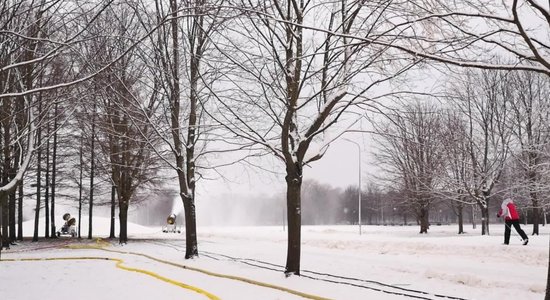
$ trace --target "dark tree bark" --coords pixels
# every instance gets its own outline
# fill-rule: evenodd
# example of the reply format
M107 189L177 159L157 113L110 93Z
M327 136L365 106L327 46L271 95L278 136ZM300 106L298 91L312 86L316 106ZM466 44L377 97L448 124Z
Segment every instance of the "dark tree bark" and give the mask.
M36 202L35 211L34 224L33 241L36 242L38 241L39 221L40 217L41 199L41 185L42 151L41 147L39 147L36 152L37 157L36 178ZM42 137L42 132L41 127L37 127L37 138L39 144ZM38 111L38 115L42 115L42 104L41 97L39 97Z
M56 190L57 168L57 159L58 137L58 112L59 114L58 108L58 104L56 101L54 108L54 121L53 128L54 132L53 135L52 158L52 167L51 190L51 217L50 215L51 223L51 238L57 238L56 232L55 217L55 202Z
M78 237L80 240L81 236L81 227L82 211L82 207L83 179L83 139L82 134L80 138L79 157L79 182L78 187L79 187L78 208Z
M9 236L8 241L11 245L16 239L16 226L15 228L16 220L15 216L16 208L16 190L14 189L9 195L8 212L9 210L9 220L8 224L9 230ZM13 179L14 175L9 177Z
M0 216L2 228L1 232L2 232L1 244L0 248L4 248L9 249L10 244L9 240L8 231L8 205L9 193L0 193L0 202L1 208L0 206L1 213L0 211L1 216Z
M16 239L16 230L15 226L16 222L16 189L15 189L9 193L8 207L9 215L9 220L8 224L9 228L9 243L13 243ZM13 150L14 160L13 164L9 166L9 179L12 180L15 178L17 171L16 166L18 166L20 162L19 160L18 151ZM22 101L17 101L20 102Z
M116 196L116 186L114 185L112 185L111 190L111 206L110 225L110 233L109 237L110 239L114 239L115 237L115 208L116 204L115 200Z
M94 102L92 117L92 121L91 144L91 153L90 164L91 162L90 171L90 187L89 206L88 229L88 239L92 239L93 227L93 208L94 194L95 160L95 138L96 124L95 120L96 116L96 107Z
M193 258L198 256L198 244L197 239L196 214L194 201L193 200L182 197L184 204L185 223L186 239L186 248L185 259Z
M18 225L17 234L17 240L23 240L23 202L24 192L23 188L24 184L23 180L22 180L19 186L18 191L18 214L17 221Z
M421 234L425 233L427 234L428 233L429 225L429 210L427 207L423 206L420 209L419 213L420 231L419 233Z
M490 200L488 192L484 192L483 195L484 201L478 201L478 206L480 207L481 215L482 235L488 235L490 234L489 229L489 204Z
M539 203L536 199L537 199L537 195L531 195L532 203L534 206L532 210L533 214L533 228L532 235L539 235L539 231L541 215L541 209ZM533 193L531 194L535 194L537 193Z
M119 243L122 244L126 244L128 241L127 229L128 211L129 203L129 199L127 199L125 195L121 195L120 197L119 204L119 218L120 224L119 239Z
M4 186L10 181L11 159L11 138L12 140L11 131L10 120L9 116L12 109L10 100L5 99L0 102L2 110L0 113L0 138L4 138L0 143L1 149L0 157L2 160L0 168L0 181ZM0 224L2 233L1 247L9 248L9 200L11 193L9 193L4 193L0 199L1 220Z
M286 260L285 273L288 276L292 274L300 275L301 247L301 197L302 175L302 171L301 167L291 164L287 164L287 174L286 178L287 188L287 206L288 234L287 256Z
M17 225L18 223L17 230L17 240L23 240L23 203L24 191L23 178L19 185L18 190ZM21 97L20 101L17 101L16 107L17 115L17 125L20 129L24 128L26 122L26 118L27 114L26 114L24 97ZM16 148L16 160L19 162L19 157L22 156L24 150L23 146ZM19 166L18 162L15 166Z
M46 162L45 171L45 185L44 204L45 226L45 232L44 236L49 239L50 225L50 209L49 205L50 195L50 143L51 128L50 125L49 120L46 120L47 124L46 135L47 138L45 152L45 158ZM50 114L48 111L46 118L49 118Z
M464 224L463 215L464 206L460 201L459 203L456 207L457 211L458 225L458 234L464 234L464 227L463 222Z

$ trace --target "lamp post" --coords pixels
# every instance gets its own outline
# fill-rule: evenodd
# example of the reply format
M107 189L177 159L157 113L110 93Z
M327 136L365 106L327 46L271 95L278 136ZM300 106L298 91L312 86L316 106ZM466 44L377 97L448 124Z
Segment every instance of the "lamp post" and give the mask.
M361 226L361 195L362 191L361 186L361 149L360 145L356 142L353 141L346 138L343 139L348 142L352 143L357 146L358 152L358 187L359 191L358 200L358 217L359 235L363 234L362 233Z

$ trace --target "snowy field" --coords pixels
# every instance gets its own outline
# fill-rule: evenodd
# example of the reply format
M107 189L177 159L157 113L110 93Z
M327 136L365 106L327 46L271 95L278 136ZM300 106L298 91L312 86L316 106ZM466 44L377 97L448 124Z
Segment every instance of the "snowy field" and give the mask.
M302 276L285 277L283 272L286 256L286 232L283 227L199 227L198 232L200 257L192 260L184 260L185 243L183 234L162 233L160 228L151 228L129 224L130 243L121 247L116 241L61 238L56 240L24 241L2 252L0 267L0 294L3 299L133 299L388 299L523 299L544 299L548 261L549 241L549 226L541 227L542 235L531 237L528 246L523 246L513 230L510 246L503 245L503 224L491 224L491 236L480 236L480 226L474 230L470 225L466 227L467 234L458 236L456 226L431 226L429 235L419 235L417 226L399 227L363 226L362 235L358 234L358 226L305 226L302 231ZM107 220L99 218L94 222L99 228L95 235L108 236ZM32 236L32 222L25 225L26 236ZM533 228L529 226L522 226L528 234Z

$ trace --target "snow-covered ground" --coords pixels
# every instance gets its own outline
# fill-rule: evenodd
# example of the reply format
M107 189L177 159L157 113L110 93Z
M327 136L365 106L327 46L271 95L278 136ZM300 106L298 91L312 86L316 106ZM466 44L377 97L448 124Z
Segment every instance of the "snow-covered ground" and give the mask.
M541 236L531 236L528 246L523 246L513 230L510 246L503 245L503 224L491 224L491 236L480 236L479 229L466 228L468 234L456 235L457 226L431 226L429 235L418 235L418 227L363 226L362 235L358 234L358 226L305 226L302 231L302 276L284 277L283 270L286 258L286 232L283 227L199 227L198 234L200 258L184 260L185 242L183 234L162 233L160 228L151 228L129 224L131 242L122 246L115 241L62 238L56 240L24 241L2 252L0 267L0 294L3 299L133 299L300 299L311 297L338 299L543 299L547 275L549 242L549 226L541 227ZM107 219L95 218L97 237L109 235ZM25 226L25 234L32 237L32 222ZM528 234L533 228L529 226L522 226ZM41 260L21 261L27 258L37 258Z

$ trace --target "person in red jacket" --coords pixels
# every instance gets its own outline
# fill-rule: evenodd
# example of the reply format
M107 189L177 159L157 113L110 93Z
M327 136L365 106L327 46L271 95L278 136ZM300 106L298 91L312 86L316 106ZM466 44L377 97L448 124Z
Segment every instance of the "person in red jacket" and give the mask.
M523 245L527 245L528 241L529 241L527 236L520 226L519 219L519 215L517 211L516 207L512 200L513 199L505 198L502 203L501 208L497 214L497 217L504 217L505 223L504 242L505 246L509 244L511 229L512 224L516 230L523 240Z

